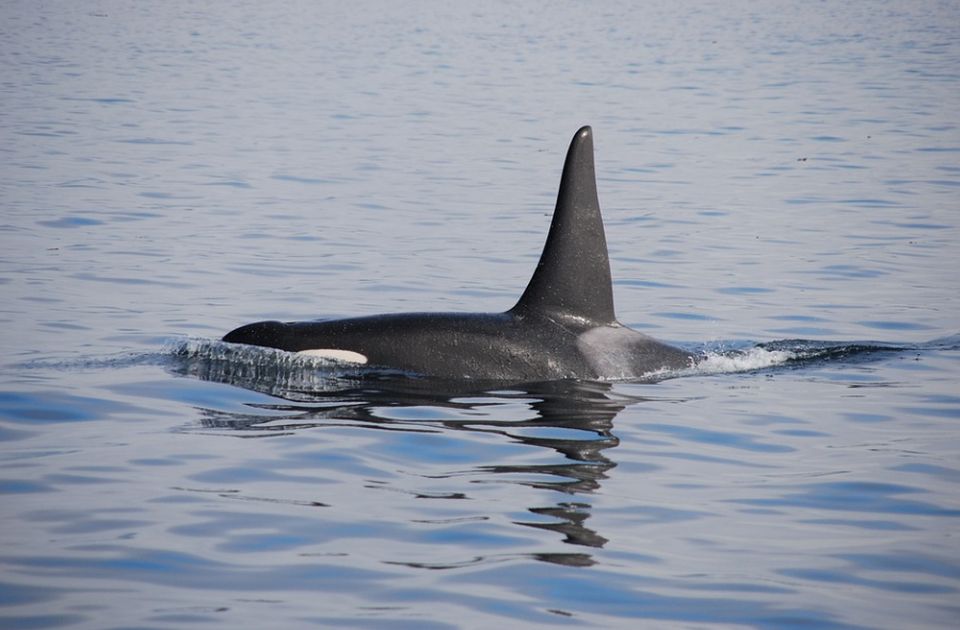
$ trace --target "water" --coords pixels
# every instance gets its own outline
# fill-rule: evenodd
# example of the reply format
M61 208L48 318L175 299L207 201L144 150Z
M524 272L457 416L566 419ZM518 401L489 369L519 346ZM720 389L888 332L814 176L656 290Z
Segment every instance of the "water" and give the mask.
M955 3L703 3L679 11L674 3L426 4L194 3L9 2L0 7L1 269L0 465L0 625L13 628L282 627L823 627L850 628L955 627L960 616L960 511L958 234L960 13ZM551 383L479 388L388 378L370 380L331 365L301 364L267 353L227 357L215 339L238 324L265 318L304 319L415 310L496 311L510 307L532 272L545 236L566 144L581 124L591 124L621 321L706 355L699 368L653 383Z

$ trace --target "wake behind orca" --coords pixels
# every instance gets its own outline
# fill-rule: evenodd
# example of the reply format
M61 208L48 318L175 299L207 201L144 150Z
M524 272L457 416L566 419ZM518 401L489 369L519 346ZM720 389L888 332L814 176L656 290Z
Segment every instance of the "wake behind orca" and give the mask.
M516 305L504 313L408 313L379 315L328 321L293 322L265 321L245 325L226 334L222 341L272 348L433 377L498 381L607 380L635 380L659 371L690 367L694 357L690 352L663 343L618 323L615 313L608 253L597 193L591 128L587 125L575 133L567 153L554 214L542 255L529 283Z

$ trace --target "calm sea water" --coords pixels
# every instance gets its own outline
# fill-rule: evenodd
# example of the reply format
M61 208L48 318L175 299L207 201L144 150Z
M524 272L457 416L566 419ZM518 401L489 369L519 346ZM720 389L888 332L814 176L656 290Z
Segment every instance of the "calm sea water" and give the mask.
M419 628L568 627L948 628L960 623L960 5L954 2L479 3L13 2L0 5L0 344L0 626L14 628L319 627ZM621 321L708 356L701 368L655 383L553 383L483 389L395 380L358 381L345 371L257 351L235 354L214 340L238 324L264 318L303 319L414 310L497 311L511 306L532 272L546 233L567 141L582 123L594 125L599 180Z

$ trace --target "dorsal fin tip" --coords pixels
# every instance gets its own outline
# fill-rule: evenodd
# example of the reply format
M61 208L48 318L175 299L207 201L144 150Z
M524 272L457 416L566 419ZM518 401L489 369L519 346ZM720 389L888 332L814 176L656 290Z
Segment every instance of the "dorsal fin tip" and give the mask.
M520 314L543 313L554 317L579 319L597 323L611 323L616 321L613 304L611 278L605 237L596 188L591 126L583 126L576 133L571 141L565 161L554 214L546 243L533 276L513 311Z

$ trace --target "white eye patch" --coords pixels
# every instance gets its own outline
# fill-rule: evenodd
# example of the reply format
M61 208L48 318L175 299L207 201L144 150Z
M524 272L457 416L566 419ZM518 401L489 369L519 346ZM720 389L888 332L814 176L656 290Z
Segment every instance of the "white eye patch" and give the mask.
M297 352L298 355L335 360L343 362L352 363L362 365L366 364L368 360L365 355L353 351L338 349L311 349Z

